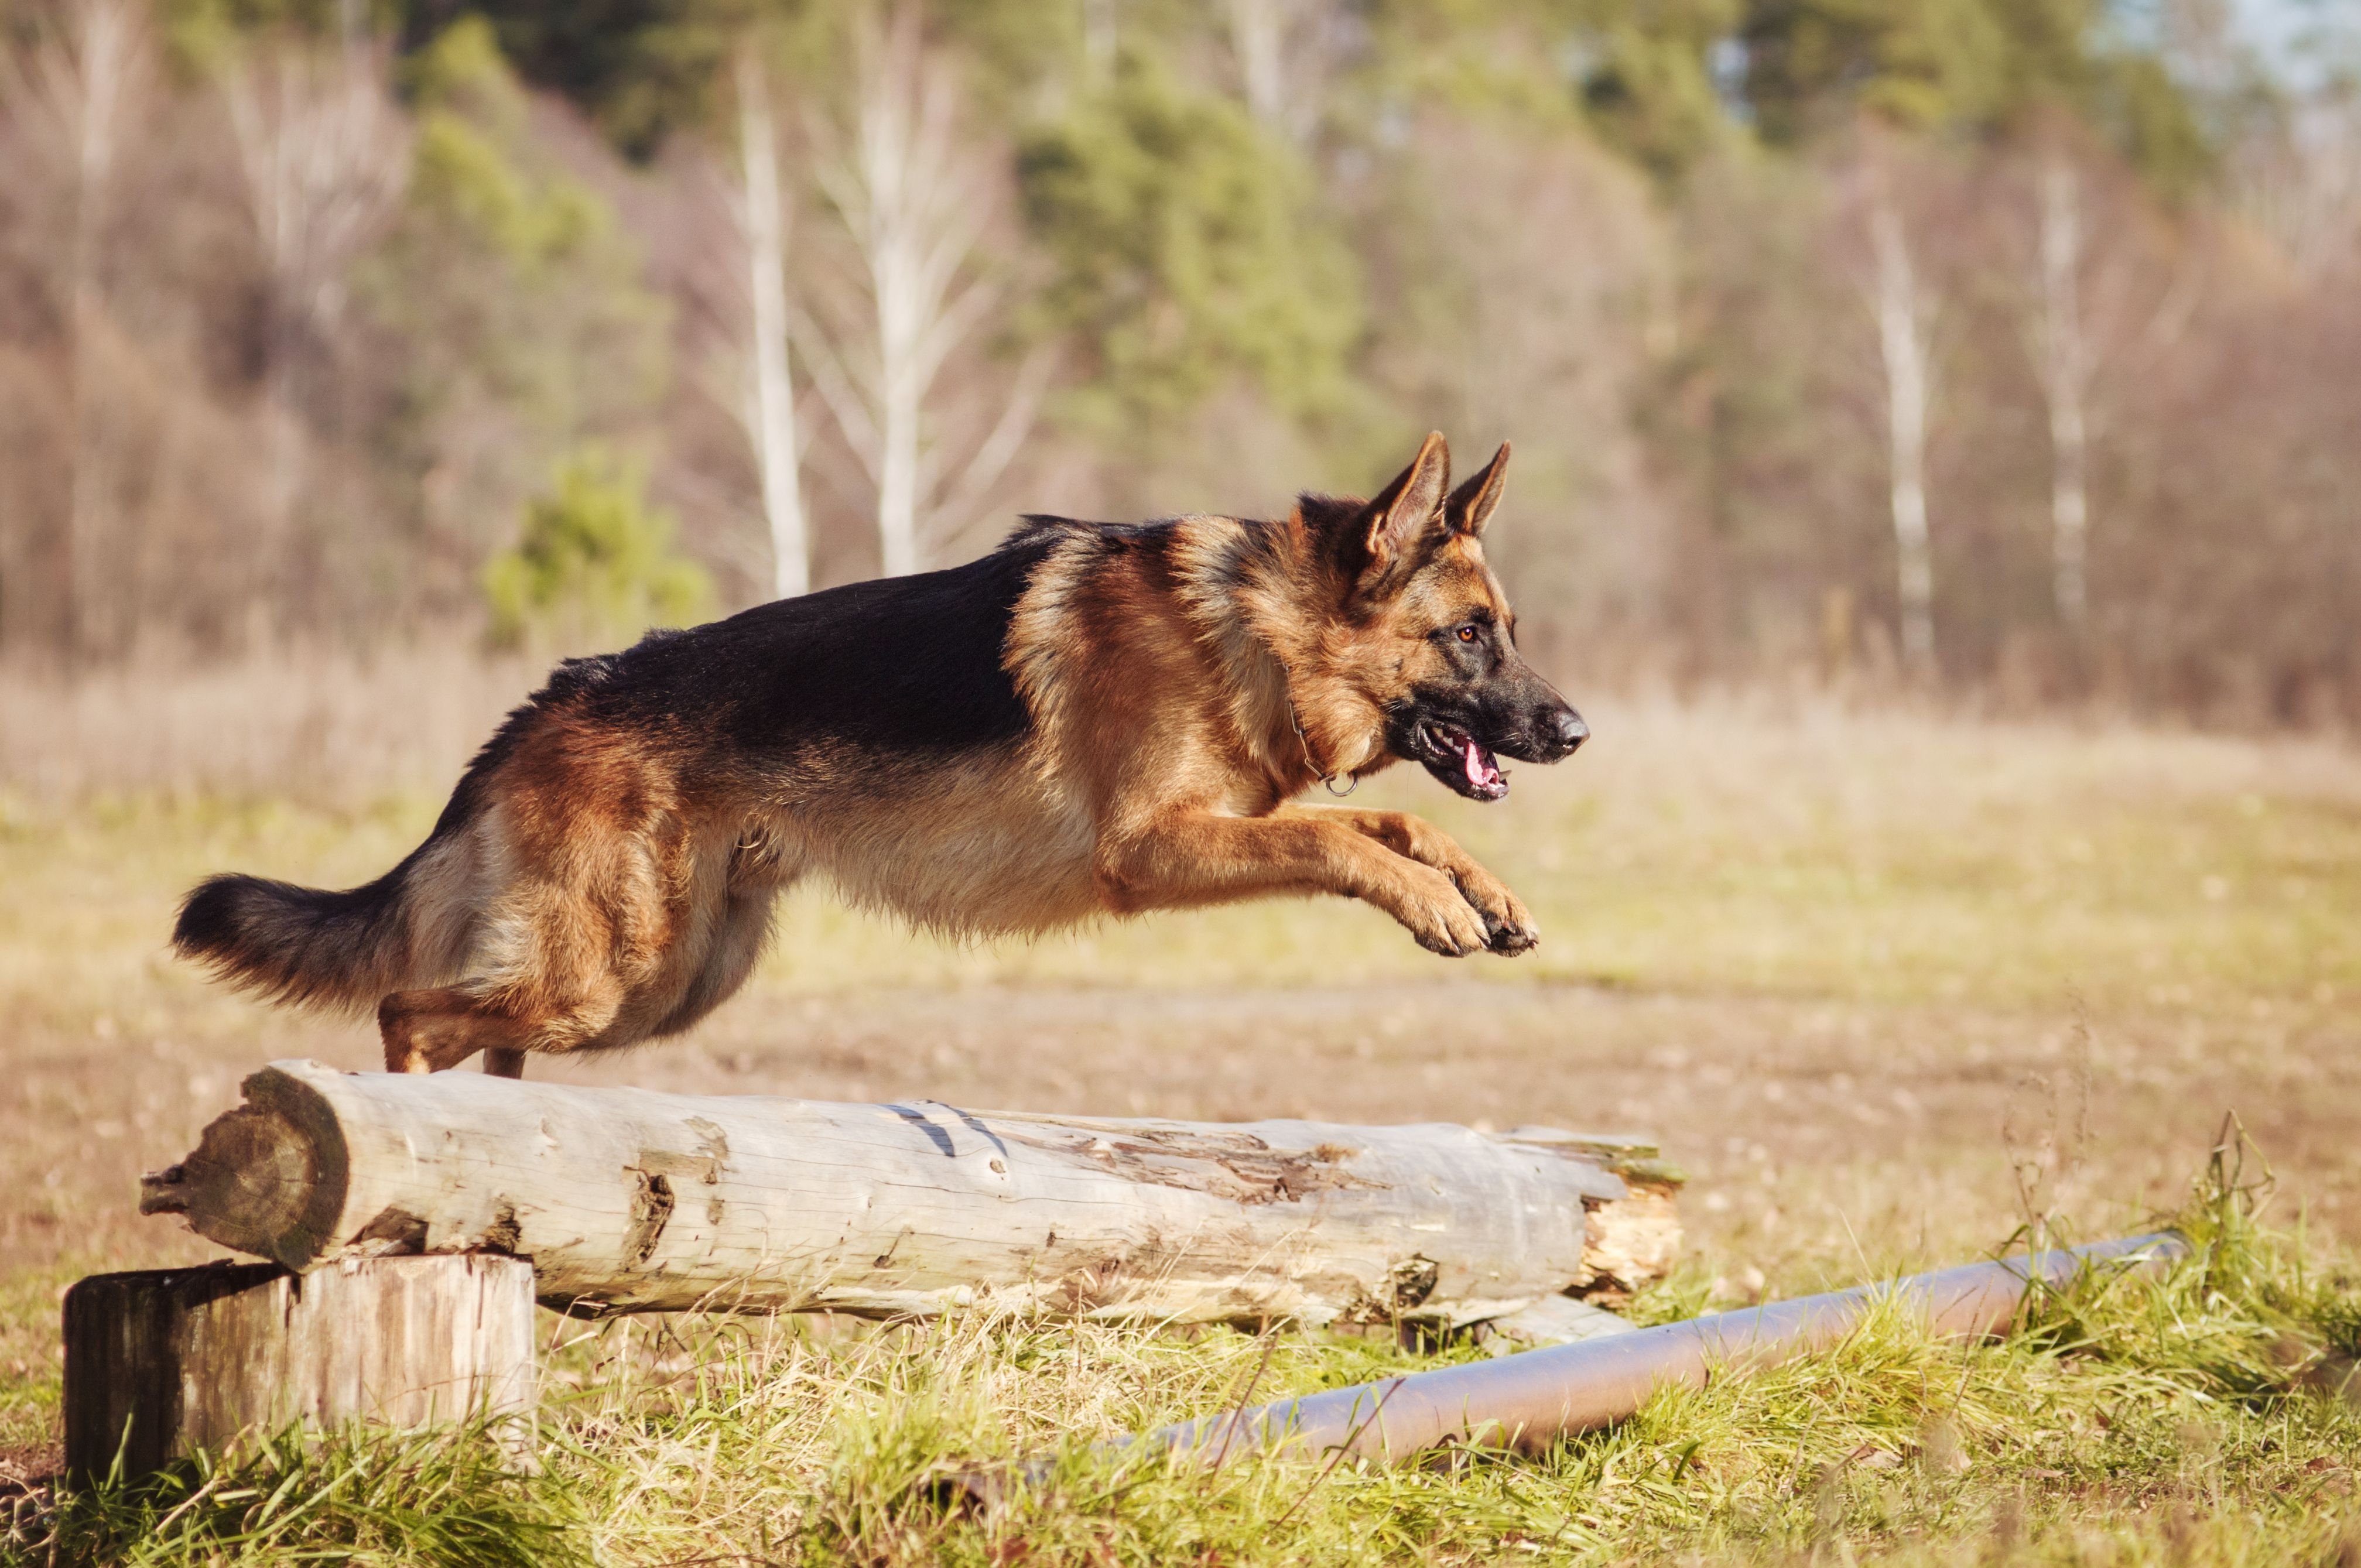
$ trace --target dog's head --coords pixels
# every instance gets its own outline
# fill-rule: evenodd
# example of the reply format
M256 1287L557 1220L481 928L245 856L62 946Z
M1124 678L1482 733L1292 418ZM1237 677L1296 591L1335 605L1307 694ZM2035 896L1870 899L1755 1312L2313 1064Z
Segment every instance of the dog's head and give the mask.
M1488 802L1508 793L1499 756L1547 764L1569 756L1589 734L1582 717L1522 657L1515 645L1515 619L1500 584L1485 561L1481 538L1501 495L1510 447L1504 443L1487 466L1455 490L1449 490L1449 456L1443 436L1431 433L1408 468L1336 531L1337 563L1349 581L1350 609L1365 655L1353 662L1370 700L1382 712L1386 750L1425 769L1463 795Z

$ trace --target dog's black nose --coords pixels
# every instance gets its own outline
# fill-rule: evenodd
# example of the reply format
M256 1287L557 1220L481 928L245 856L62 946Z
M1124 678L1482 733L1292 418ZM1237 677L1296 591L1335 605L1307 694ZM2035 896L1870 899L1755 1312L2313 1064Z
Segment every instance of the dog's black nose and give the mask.
M1561 707L1548 722L1548 730L1555 750L1561 756L1572 754L1590 734L1587 724L1578 713L1570 707Z

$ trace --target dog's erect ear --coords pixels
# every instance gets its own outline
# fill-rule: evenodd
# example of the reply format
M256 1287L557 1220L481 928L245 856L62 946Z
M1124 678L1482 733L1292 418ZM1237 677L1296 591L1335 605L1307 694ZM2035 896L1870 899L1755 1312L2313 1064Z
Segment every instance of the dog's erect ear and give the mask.
M1436 519L1449 479L1449 455L1444 436L1439 433L1429 433L1412 462L1369 503L1365 543L1367 563L1366 576L1376 576L1407 554L1416 540Z
M1502 495L1510 446L1504 441L1488 464L1451 494L1444 507L1445 523L1453 532L1479 537Z

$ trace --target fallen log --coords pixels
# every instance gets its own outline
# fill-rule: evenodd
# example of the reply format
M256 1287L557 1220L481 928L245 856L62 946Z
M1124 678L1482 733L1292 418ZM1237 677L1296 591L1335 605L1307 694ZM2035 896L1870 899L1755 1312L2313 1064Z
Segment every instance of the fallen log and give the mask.
M1338 1450L1389 1464L1444 1442L1536 1452L1569 1433L1604 1427L1632 1415L1659 1387L1705 1387L1719 1369L1741 1371L1827 1350L1846 1338L1874 1306L1888 1299L1922 1314L1937 1333L1965 1338L1996 1335L2018 1319L2036 1287L2063 1288L2087 1270L2107 1266L2156 1266L2188 1256L2189 1245L2178 1233L2163 1232L1960 1266L1400 1376L1179 1423L1140 1440L1150 1449L1213 1463L1263 1448L1317 1453Z
M1360 1457L1378 1464L1398 1464L1443 1444L1539 1452L1569 1434L1607 1427L1634 1414L1661 1387L1704 1387L1715 1377L1828 1350L1850 1333L1872 1309L1889 1299L1923 1315L1935 1332L1962 1338L1997 1335L2017 1321L2037 1288L2063 1288L2087 1271L2112 1266L2158 1268L2189 1255L2188 1241L2175 1232L2158 1233L2000 1259L1646 1328L1571 1334L1552 1346L1210 1415L1101 1446L1110 1458L1157 1458L1212 1465L1258 1452ZM995 1508L1018 1486L1041 1484L1053 1473L1053 1460L1038 1458L932 1475L922 1485L939 1495Z
M1672 1173L1644 1141L1528 1128L1496 1136L1443 1124L1371 1128L1291 1120L1216 1124L970 1112L938 1103L844 1104L771 1097L693 1097L452 1074L345 1074L313 1062L280 1062L245 1080L245 1104L214 1121L187 1159L143 1179L142 1212L180 1214L206 1238L302 1272L346 1256L485 1251L531 1257L543 1302L585 1313L710 1309L925 1315L953 1307L1151 1321L1403 1321L1452 1328L1500 1316L1561 1292L1620 1295L1663 1274L1679 1241Z

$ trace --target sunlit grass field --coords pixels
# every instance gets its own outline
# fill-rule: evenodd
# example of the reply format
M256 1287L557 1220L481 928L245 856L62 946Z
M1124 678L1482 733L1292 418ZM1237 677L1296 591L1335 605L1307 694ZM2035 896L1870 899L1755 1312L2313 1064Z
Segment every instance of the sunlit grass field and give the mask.
M1433 959L1368 907L1293 902L1121 923L1027 943L961 947L798 891L758 981L687 1039L610 1061L535 1064L535 1075L701 1091L937 1097L969 1105L1219 1117L1275 1114L1645 1127L1688 1171L1689 1261L1635 1310L1664 1317L1982 1255L2035 1218L2091 1237L2180 1206L2230 1111L2276 1174L2259 1229L2218 1201L2191 1222L2234 1232L2212 1262L2056 1310L2042 1334L1969 1350L1885 1322L1831 1360L1661 1401L1634 1423L1548 1454L1385 1473L1273 1461L1207 1476L1108 1472L1086 1442L1220 1406L1263 1359L1255 1338L955 1322L884 1332L768 1323L608 1325L554 1358L540 1475L501 1479L455 1441L287 1454L214 1487L141 1545L172 1499L66 1516L63 1560L561 1562L2075 1561L2361 1562L2350 1500L2356 1405L2338 1391L2361 1316L2349 1261L2361 1223L2361 756L2338 744L1848 709L1819 698L1587 700L1597 740L1566 766L1515 769L1508 802L1477 808L1400 770L1362 795L1430 814L1519 888L1543 926L1541 950L1518 960ZM207 1256L194 1240L132 1213L132 1178L181 1155L252 1066L286 1055L371 1066L370 1029L276 1014L203 985L164 951L173 898L201 873L229 867L338 886L377 874L424 833L468 731L447 723L413 753L379 740L368 777L300 767L300 739L208 762L201 731L125 777L0 772L0 1492L54 1461L58 1290L81 1272ZM929 1512L906 1483L932 1465L1036 1450L1075 1455L1058 1487L984 1520ZM1352 1381L1419 1354L1279 1332L1261 1395ZM59 1520L33 1493L13 1552L41 1562Z

